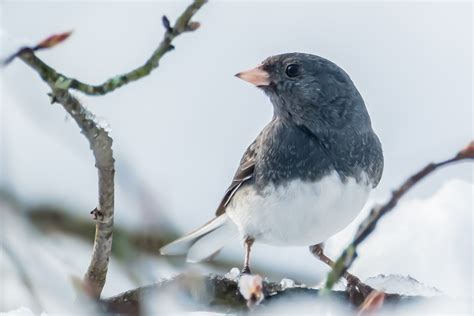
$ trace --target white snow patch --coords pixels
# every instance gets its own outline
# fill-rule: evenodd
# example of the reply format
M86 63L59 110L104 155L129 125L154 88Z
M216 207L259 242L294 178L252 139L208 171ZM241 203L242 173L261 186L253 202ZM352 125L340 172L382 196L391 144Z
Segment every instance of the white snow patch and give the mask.
M280 282L280 284L283 290L288 289L286 288L291 288L295 287L295 281L291 279L287 278L283 278Z
M241 274L239 269L235 267L233 267L229 272L224 275L224 277L228 279L233 281L237 281L240 275Z
M87 120L91 120L95 123L97 127L102 129L109 134L112 130L110 125L105 118L96 115L90 111L88 107L83 103L85 102L81 102L84 109L84 113Z
M386 275L380 274L380 275L373 277L368 278L365 282L366 284L371 286L376 289L388 293L393 293L411 296L438 296L442 295L443 293L435 287L429 286L418 281L410 276L394 275Z
M25 307L20 307L17 309L6 312L0 312L0 316L35 316L35 315L29 308ZM47 314L43 312L42 314L41 312L41 316L47 316Z

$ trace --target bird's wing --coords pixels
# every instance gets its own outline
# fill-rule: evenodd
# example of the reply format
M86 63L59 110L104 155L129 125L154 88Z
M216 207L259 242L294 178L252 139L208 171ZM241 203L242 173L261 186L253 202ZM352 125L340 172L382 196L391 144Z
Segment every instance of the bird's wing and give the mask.
M226 191L218 207L216 212L216 216L224 214L226 207L229 203L232 198L237 191L242 185L244 183L252 178L254 173L255 167L255 162L258 148L256 139L247 149L243 156L241 160L238 168L230 185Z

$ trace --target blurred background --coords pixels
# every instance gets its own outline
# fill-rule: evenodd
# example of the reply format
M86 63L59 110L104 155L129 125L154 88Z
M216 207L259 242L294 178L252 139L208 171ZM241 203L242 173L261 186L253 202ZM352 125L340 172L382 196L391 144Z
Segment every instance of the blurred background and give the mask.
M103 97L91 97L75 93L86 106L110 124L117 170L114 251L103 296L108 296L188 270L223 272L241 264L242 248L238 240L223 251L214 262L200 265L185 264L184 258L164 258L157 256L160 245L207 222L213 215L245 149L272 115L272 106L262 92L234 77L235 73L254 66L270 55L294 51L313 53L332 60L348 72L366 101L376 131L381 139L385 155L385 173L367 206L386 200L392 190L410 175L428 163L450 157L473 139L472 76L472 3L430 2L378 2L210 1L193 18L203 25L195 32L182 35L173 43L176 48L162 59L159 68L149 76ZM1 279L0 312L34 304L55 309L74 298L74 279L82 277L88 265L94 228L88 213L97 205L97 175L89 146L76 125L59 105L49 103L49 89L31 69L18 60L1 70L0 153ZM361 249L352 271L363 279L380 274L410 275L419 281L450 296L473 300L473 166L466 163L446 168L419 184L381 224ZM190 1L109 2L65 1L1 1L2 57L21 43L33 44L54 33L73 30L73 35L61 46L39 53L39 57L60 72L89 83L97 83L141 65L151 54L163 36L162 15L166 14L173 22ZM257 244L252 255L256 272L277 281L285 277L314 286L323 280L328 268L311 256L306 248L277 248ZM336 257L352 235L365 210L355 222L327 243L327 253Z

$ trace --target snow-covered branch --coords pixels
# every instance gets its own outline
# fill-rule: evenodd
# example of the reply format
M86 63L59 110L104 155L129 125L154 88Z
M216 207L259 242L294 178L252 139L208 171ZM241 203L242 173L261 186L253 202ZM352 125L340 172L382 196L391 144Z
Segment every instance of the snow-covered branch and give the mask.
M201 310L225 313L236 313L250 311L261 311L269 313L274 306L278 307L283 302L290 304L314 304L310 310L314 312L316 306L326 306L326 314L331 314L331 308L343 308L348 312L353 312L362 307L366 308L370 301L361 296L360 292L332 291L328 294L327 300L323 300L318 296L321 290L303 285L287 284L283 282L277 283L264 280L259 290L262 295L257 304L254 304L244 297L241 283L238 278L215 275L200 275L189 273L183 273L173 278L164 280L154 284L134 289L100 301L101 306L105 312L132 315L139 315L141 311L146 310L146 304L152 302L156 305L161 303L160 298L173 298L172 302L176 305L179 311L192 311ZM442 296L432 297L421 295L410 295L382 293L383 308L392 308L400 304L406 306L411 303L417 303L451 300ZM383 311L381 304L376 307L377 311Z

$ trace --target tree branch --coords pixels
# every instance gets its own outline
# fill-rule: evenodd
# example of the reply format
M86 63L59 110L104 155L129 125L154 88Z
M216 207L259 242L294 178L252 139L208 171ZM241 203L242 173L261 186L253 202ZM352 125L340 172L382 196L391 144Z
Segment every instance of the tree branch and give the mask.
M104 95L113 91L129 83L140 79L150 74L153 70L157 68L162 57L168 52L174 49L172 43L174 39L183 33L196 30L200 26L199 22L192 22L191 19L196 13L208 0L194 0L192 4L187 7L177 20L172 28L167 17L163 16L162 20L166 31L161 42L146 62L141 66L129 72L115 76L98 85L91 85L74 78L66 76L58 72L35 56L30 58L31 60L30 66L39 72L44 81L55 82L59 85L61 89L72 89L80 91L88 95ZM24 54L29 55L39 47L46 48L51 46L44 47L44 45L38 45L33 48L22 48L18 53L7 59L7 63L17 56L23 59ZM61 41L65 39L61 38Z
M176 298L176 305L182 309L191 311L202 310L225 313L236 313L248 311L248 303L240 293L238 286L238 282L218 275L201 275L185 273L170 279L164 280L154 284L134 289L100 301L101 305L105 312L132 315L140 315L141 310L146 306L146 300L153 301L155 305L161 304L154 299L159 297ZM264 297L263 301L257 306L252 307L261 310L276 303L284 302L302 302L305 298L315 303L323 301L317 299L320 290L302 285L298 286L285 288L279 283L264 281L262 289ZM408 296L397 294L385 294L384 307L389 307L401 303L409 303L447 298L432 298L420 296ZM348 311L360 305L353 302L362 302L364 298L354 298L351 293L344 291L331 291L329 295L335 301L348 308Z
M352 241L344 250L338 259L336 260L335 265L331 272L328 274L324 290L329 291L349 268L357 257L357 248L374 230L378 221L395 207L400 199L416 184L421 180L436 170L442 167L458 162L470 159L474 159L474 140L469 145L453 157L449 159L436 163L430 163L418 172L406 180L399 188L392 192L392 196L388 202L383 205L377 205L373 207L368 215L359 226L357 231Z
M92 254L90 263L84 278L84 285L87 292L91 297L99 298L105 283L112 246L112 239L114 212L114 175L115 171L112 144L113 141L104 127L100 126L97 122L94 115L81 105L81 103L66 90L58 89L55 82L47 81L52 90L52 100L61 104L63 107L71 116L80 128L82 133L88 141L95 159L95 165L98 170L98 190L99 196L98 207L92 212L96 221L96 229ZM32 54L22 54L22 60L29 64L36 57Z

